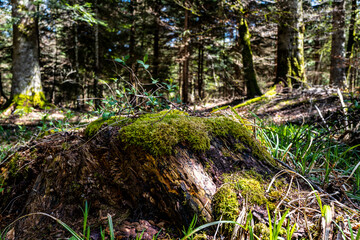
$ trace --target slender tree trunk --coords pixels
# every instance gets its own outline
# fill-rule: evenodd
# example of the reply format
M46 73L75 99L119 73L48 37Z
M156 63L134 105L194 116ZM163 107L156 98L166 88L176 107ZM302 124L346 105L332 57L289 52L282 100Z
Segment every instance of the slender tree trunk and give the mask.
M320 40L318 36L315 36L314 45L314 49L315 51L314 56L313 58L315 63L314 70L315 71L313 84L316 85L320 85L321 83L321 76L320 72L321 62L321 55L319 51L321 47L321 45Z
M277 51L277 58L276 77L275 84L282 82L290 88L299 86L302 84L306 83L304 56L304 45L303 47L304 32L303 17L302 0L279 0L278 2L281 13L278 28Z
M345 48L345 0L339 0L337 1L333 1L333 26L332 35L331 54L330 77L330 84L339 87L345 87L346 73Z
M178 73L179 81L178 79L179 85L179 91L180 99L182 99L182 68L183 66L181 60L179 63Z
M204 98L204 94L203 85L204 85L203 80L203 65L204 49L201 42L200 43L198 51L198 77L197 75L198 83L198 95L200 100L202 100Z
M160 49L159 45L160 39L160 17L159 19L160 7L158 1L156 1L155 4L155 8L154 12L155 16L154 23L155 28L154 31L154 38L153 53L154 57L153 64L153 74L152 74L154 79L158 79L159 78L158 74L159 68Z
M95 108L98 109L100 108L100 91L98 83L99 73L99 28L98 24L95 24L95 32L94 30L95 38L95 68L94 85L93 83L94 90L95 104ZM98 10L97 5L97 0L95 2L95 16L97 17Z
M4 97L7 102L9 100L5 94L3 90L2 83L2 74L0 71L0 96Z
M54 29L54 45L55 43L54 51L54 57L53 75L53 79L51 91L50 95L51 97L51 103L55 104L55 95L56 81L57 67L57 63L58 53L57 55L58 49L57 50L58 45L57 32L56 18L58 15L58 9L56 6L55 11L55 19L52 15L52 19L54 23L53 27Z
M258 88L256 73L254 68L252 51L251 50L250 35L247 23L245 18L241 17L240 19L239 26L239 35L241 50L243 64L244 70L244 76L246 84L247 90L247 97L250 98L261 95L261 92L259 86Z
M351 15L349 31L348 38L346 53L347 66L346 67L346 74L347 82L349 83L349 87L352 88L352 83L351 76L354 74L351 74L351 63L355 41L355 36L356 32L355 28L356 24L356 17L357 11L356 13L357 7L357 0L352 0L351 3Z
M76 70L75 77L75 81L77 85L79 82L80 77L79 70L79 43L78 34L79 36L78 29L78 23L75 19L74 26L74 32L75 32L74 36L74 40L75 62L75 72ZM75 4L78 4L78 0L75 0ZM76 101L75 99L74 105L76 105ZM77 91L73 91L75 92L76 95L77 93ZM96 101L95 104L96 106Z
M19 19L13 26L13 75L11 93L12 102L17 106L36 106L43 107L45 104L45 98L41 83L41 79L39 59L38 19L34 16L37 10L33 0L12 0L12 15L14 19Z
M136 51L135 49L136 43L135 39L136 35L136 17L137 11L136 13L137 5L137 0L130 0L129 11L131 12L131 16L132 18L131 23L129 45L129 57L130 55L128 62L130 67L129 82L130 84L129 89L135 89L136 92L137 90L136 75ZM135 95L131 95L130 98L130 104L134 106L138 105L137 104L137 98Z
M182 99L183 103L187 104L189 101L189 79L188 75L189 71L189 45L188 47L189 41L188 31L189 27L189 10L185 9L184 31L183 42L184 46L183 55L183 68L182 79L183 83L182 94Z

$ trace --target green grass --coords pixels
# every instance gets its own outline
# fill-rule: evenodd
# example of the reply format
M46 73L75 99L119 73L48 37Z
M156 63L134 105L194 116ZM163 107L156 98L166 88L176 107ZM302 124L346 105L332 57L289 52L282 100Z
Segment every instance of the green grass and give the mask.
M339 176L347 176L352 183L353 191L354 195L360 194L360 169L357 165L360 158L360 145L350 146L336 140L332 132L322 128L317 128L307 125L303 125L287 124L279 125L272 123L268 124L262 121L258 121L259 126L256 133L257 137L267 148L273 157L279 159L295 169L299 173L320 184L328 184L338 179Z

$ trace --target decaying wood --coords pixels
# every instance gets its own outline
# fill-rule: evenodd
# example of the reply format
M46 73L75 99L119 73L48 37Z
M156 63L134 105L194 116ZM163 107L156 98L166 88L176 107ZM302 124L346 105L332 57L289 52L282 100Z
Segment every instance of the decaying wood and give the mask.
M254 170L263 176L267 175L272 176L275 172L276 168L268 163L260 161L252 153L252 148L235 151L234 146L239 142L231 136L211 139L209 151L201 152L192 151L186 143L181 143L175 146L174 154L155 157L138 147L123 148L121 139L117 138L119 128L109 126L105 128L93 138L86 139L79 133L61 133L48 136L32 143L33 148L20 149L14 163L18 165L19 171L9 177L8 182L11 190L0 204L3 214L9 220L25 214L39 212L46 212L62 220L81 232L82 213L80 208L87 200L90 205L89 223L97 226L101 224L106 225L106 213L112 214L114 221L118 223L118 234L127 237L131 237L131 222L147 221L152 223L152 229L160 230L161 223L165 222L176 230L188 225L195 214L202 217L203 221L209 221L213 220L211 204L213 195L222 184L222 174L232 172L236 170ZM54 231L51 226L55 224L52 220L42 216L35 215L19 221L16 225L16 239L38 239L40 234L55 237L66 235L65 229ZM23 192L21 197L14 201L12 210L3 208L16 197ZM123 224L126 219L130 224Z

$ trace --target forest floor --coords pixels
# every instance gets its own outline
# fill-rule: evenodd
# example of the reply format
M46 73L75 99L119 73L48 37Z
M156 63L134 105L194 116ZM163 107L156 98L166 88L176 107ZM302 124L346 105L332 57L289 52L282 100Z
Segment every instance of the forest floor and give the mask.
M337 118L339 113L344 110L337 93L337 89L313 88L315 89L294 91L286 93L280 93L266 99L258 101L237 109L241 116L252 119L256 116L263 120L269 120L279 124L286 123L292 123L299 124L322 120L320 115L324 116L324 120L328 120ZM66 121L71 124L78 124L79 127L97 119L96 114L86 111L82 111L66 108L53 108L55 109L45 110L35 109L29 113L23 114L0 115L0 126L4 128L11 128L19 126L24 126L33 127L40 126L47 123L51 125L60 124ZM216 109L226 106L235 107L246 100L242 99L223 101L217 101L212 103L200 104L189 108L196 112L211 112ZM349 94L344 94L345 102L350 100Z
M250 122L262 121L279 124L290 123L298 125L317 125L322 128L328 128L331 124L343 123L344 121L359 122L359 116L355 116L356 120L352 121L344 109L343 104L353 104L356 99L359 99L359 95L353 95L345 93L339 95L336 89L315 88L317 89L302 90L285 93L280 93L268 98L261 99L258 101L241 107L237 107L244 101L238 100L232 101L215 106L196 106L197 114L206 115L218 108L223 109L215 112L234 116L232 111L236 108L236 112L242 117L246 118ZM96 119L94 115L86 112L74 111L67 109L56 109L44 111L34 109L32 113L20 115L0 116L0 141L1 145L0 152L0 166L14 150L20 149L20 145L23 145L22 150L30 140L33 141L42 136L46 136L46 141L38 141L42 144L48 144L49 148L53 148L56 144L71 141L77 142L80 138L83 130L88 123ZM344 193L341 204L347 205L343 211L358 211L360 208L360 201L350 200ZM140 223L129 223L121 228L131 229L138 227L142 224L155 226L156 224L146 222ZM360 144L359 134L354 134L345 140L353 145ZM336 186L332 189L327 186L326 187L330 195L324 192L322 196L329 196L341 188ZM355 215L352 220L356 226L360 226L360 217ZM262 213L257 217L266 219L266 212L258 210ZM0 218L7 220L12 219L0 214ZM345 139L344 136L337 136L338 139ZM304 227L297 232L305 231ZM312 201L313 206L318 203ZM52 136L50 134L60 132ZM338 133L334 131L334 136ZM358 128L353 131L359 131ZM64 134L71 132L71 134Z
M321 120L320 114L323 115L325 120L328 120L336 118L335 114L343 111L343 107L337 93L337 89L317 88L311 89L303 89L285 93L280 93L239 108L236 111L242 116L252 119L256 116L263 120L268 120L278 124L287 123L296 123L294 124L311 123ZM210 112L218 108L221 108L226 106L235 107L245 102L242 98L241 100L236 99L228 102L213 106L201 108L201 111L205 111ZM349 94L345 94L345 101L349 101L351 98Z

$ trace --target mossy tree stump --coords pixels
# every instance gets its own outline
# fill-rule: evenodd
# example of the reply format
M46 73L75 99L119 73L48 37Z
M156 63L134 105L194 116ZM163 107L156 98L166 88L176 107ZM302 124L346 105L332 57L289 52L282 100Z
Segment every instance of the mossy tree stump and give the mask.
M112 212L114 221L120 226L124 220L133 221L145 220L164 221L178 229L188 225L194 215L197 214L203 222L213 220L220 213L214 213L214 209L220 209L213 202L214 197L225 182L235 189L255 189L256 183L241 179L235 180L234 173L239 172L250 171L257 175L273 175L276 165L274 161L262 146L251 134L247 128L235 121L223 116L206 118L194 117L178 111L156 113L133 118L114 117L106 120L99 120L92 123L86 129L84 139L76 135L54 135L36 144L36 151L23 153L8 163L20 168L27 164L27 170L13 171L7 174L5 188L9 193L5 201L0 204L2 208L6 206L16 194L23 193L18 202L23 202L22 214L39 211L51 213L65 222L73 224L80 232L82 216L80 208L86 199L91 206L89 219L95 219L92 224L97 225L104 222L104 214ZM31 238L38 234L25 229L32 228L50 233L45 220L37 221L32 217L19 222L17 229L22 237ZM14 184L23 177L28 183L14 188ZM256 203L263 204L261 195L254 197ZM215 202L222 198L218 196ZM49 146L49 138L52 142Z

